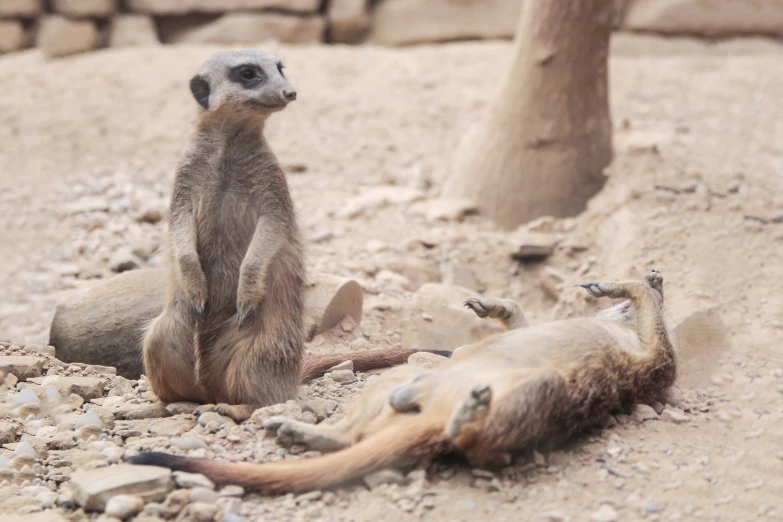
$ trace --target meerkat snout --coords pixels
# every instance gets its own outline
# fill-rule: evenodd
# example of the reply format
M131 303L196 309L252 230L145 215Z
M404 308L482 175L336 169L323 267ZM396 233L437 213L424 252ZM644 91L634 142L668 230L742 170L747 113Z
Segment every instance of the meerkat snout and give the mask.
M274 55L262 51L250 50L242 51L226 51L217 53L208 60L191 80L190 89L195 99L205 111L215 112L224 107L231 106L235 109L240 107L249 107L255 110L257 114L264 116L283 109L297 97L297 92L285 76L283 63Z

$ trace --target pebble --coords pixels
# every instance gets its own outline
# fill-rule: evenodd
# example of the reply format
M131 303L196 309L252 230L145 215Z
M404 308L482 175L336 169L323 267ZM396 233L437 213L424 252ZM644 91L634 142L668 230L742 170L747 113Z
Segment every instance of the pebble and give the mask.
M219 497L240 497L244 496L245 492L244 488L240 486L236 485L229 485L222 488L219 493Z
M25 388L20 392L13 396L13 404L16 406L20 406L28 404L32 404L36 406L40 406L41 402L38 396L30 389Z
M676 408L668 407L665 408L660 417L661 420L674 423L675 424L682 424L690 422L690 417L683 412L683 411Z
M50 491L46 491L35 495L35 500L36 504L40 505L44 509L49 509L54 507L58 498L58 494L54 492Z
M90 410L80 417L77 420L74 425L74 429L78 429L90 425L95 425L103 429L104 425L100 418L94 411Z
M658 419L658 414L655 409L648 405L644 404L636 404L633 409L631 415L631 419L636 422L645 422L643 421Z
M340 383L354 380L355 378L354 372L350 370L337 370L325 375L329 377L334 381Z
M218 500L218 495L213 489L209 489L204 487L196 487L190 490L189 497L190 502L194 502L214 504Z
M619 518L619 514L612 507L607 505L604 505L596 511L591 514L589 520L592 522L616 522Z
M363 481L370 489L372 489L382 484L395 484L400 485L405 482L405 477L399 471L392 469L384 469L364 476Z
M206 412L201 414L198 418L198 423L203 426L207 426L207 424L211 422L215 422L221 426L235 426L236 424L234 421L227 417L222 416L216 412Z
M17 445L13 452L13 456L28 455L32 456L34 459L36 456L36 451L30 443L22 441Z
M125 520L141 512L144 507L144 500L138 496L128 495L117 495L110 498L106 504L105 510L105 514L112 517L115 517L121 520Z
M326 373L341 370L348 370L352 372L354 371L354 364L352 360L346 360L339 364L334 366L326 371L328 372Z
M215 486L214 483L202 474L190 473L179 471L175 471L172 475L175 482L180 488L193 488L200 487L214 490Z
M213 520L218 511L218 507L212 504L200 502L193 502L188 508L190 514L193 520L200 522L208 522Z
M198 438L194 437L183 437L178 439L173 439L170 441L170 445L177 448L187 451L198 449L205 449L209 446L202 440Z
M127 464L119 465L94 469L79 469L72 474L70 483L73 488L75 501L87 510L103 511L106 503L111 497L122 494L132 494L140 497L147 502L163 500L168 492L172 489L171 470L153 466L138 466Z

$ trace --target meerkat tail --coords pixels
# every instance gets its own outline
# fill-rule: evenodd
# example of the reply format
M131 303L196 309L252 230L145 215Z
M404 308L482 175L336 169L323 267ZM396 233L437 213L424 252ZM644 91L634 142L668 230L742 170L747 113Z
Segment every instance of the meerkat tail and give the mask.
M333 354L329 355L308 357L302 363L300 371L300 382L303 383L324 375L330 368L344 361L351 360L354 366L354 371L365 371L399 365L405 363L412 354L422 352L431 353L451 358L452 352L445 350L397 349L390 350L374 350L359 352Z
M277 493L292 492L303 492L337 486L350 480L359 478L372 472L402 463L403 458L416 460L433 455L445 441L445 433L442 426L423 416L418 416L392 426L345 449L320 457L260 464L234 463L178 456L157 452L145 452L129 460L131 464L160 466L174 470L203 474L215 483L240 485L246 488Z

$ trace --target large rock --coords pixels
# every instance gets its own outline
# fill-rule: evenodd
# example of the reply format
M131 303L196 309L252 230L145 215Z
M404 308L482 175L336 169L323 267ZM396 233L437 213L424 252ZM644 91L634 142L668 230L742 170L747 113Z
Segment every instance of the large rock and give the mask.
M151 13L157 15L178 15L197 12L202 13L215 13L251 9L272 9L304 13L313 13L319 11L321 0L126 0L130 11Z
M91 50L98 48L101 42L100 34L94 20L73 20L57 15L44 18L39 29L37 43L47 58L60 57Z
M2 0L0 3L0 17L9 17L32 18L37 16L43 12L43 0Z
M24 28L20 20L0 20L0 54L21 50L25 45L26 40Z
M82 362L116 367L119 375L129 378L137 378L142 372L140 340L144 325L161 313L164 303L166 284L166 272L161 269L143 269L127 272L99 282L93 286L64 297L57 305L50 331L49 344L55 346L58 359L67 362Z
M97 282L92 287L64 296L57 305L50 330L49 344L55 346L58 360L116 367L119 375L129 378L137 378L144 372L141 357L141 337L145 325L163 311L166 288L166 271L163 267L129 271ZM338 325L348 315L358 324L362 318L363 292L360 285L354 280L312 272L306 293L306 322L308 338Z
M163 36L165 42L178 43L240 44L253 45L271 39L294 44L322 42L325 25L324 18L317 16L301 16L273 13L230 12L213 21L192 27L184 28L175 32L167 31Z
M55 11L70 17L99 17L104 18L113 14L116 10L116 0L52 0L52 6Z
M40 376L42 372L44 360L40 358L32 356L0 356L0 372L13 374L20 380L26 380Z
M305 321L309 339L317 334L322 333L335 327L347 316L351 317L357 325L362 321L363 291L360 285L354 280L326 274L311 274L306 296L306 316Z
M625 30L647 31L670 34L720 35L725 34L783 34L783 2L777 0L633 0L627 8L621 26Z
M512 38L518 24L522 0L516 0L405 0L385 0L377 5L373 13L370 40L375 43L390 45L402 45L423 42L434 42L454 40L491 38Z
M331 0L328 5L327 15L329 30L329 40L336 43L356 43L360 41L367 35L370 25L370 19L368 9L368 0Z
M109 33L109 46L114 47L149 45L155 45L159 43L157 31L154 21L151 16L132 14L123 14L112 17Z
M103 511L107 502L116 495L131 495L142 498L145 503L162 501L173 487L172 474L171 470L153 466L138 466L127 464L94 469L80 469L72 474L70 482L73 488L75 501L87 511Z

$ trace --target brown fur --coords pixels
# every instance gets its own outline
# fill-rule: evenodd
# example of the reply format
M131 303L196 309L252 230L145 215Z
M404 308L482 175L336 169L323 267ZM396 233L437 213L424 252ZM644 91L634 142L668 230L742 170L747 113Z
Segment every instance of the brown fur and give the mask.
M594 295L629 299L593 317L557 321L528 328L520 327L459 350L451 360L431 370L406 365L390 370L371 387L339 424L314 426L280 417L266 420L265 429L276 430L281 442L305 444L314 449L338 452L319 458L261 464L238 464L152 453L139 455L133 462L203 473L214 481L273 491L300 491L329 487L410 458L422 458L446 450L456 450L477 466L510 463L511 454L546 441L560 441L595 424L609 413L659 398L676 379L676 344L663 313L662 277L653 270L644 281L613 283L592 282L581 285ZM483 309L507 306L507 301L481 300Z
M217 405L214 409L241 422L256 408L293 399L300 380L313 378L345 359L353 359L358 371L402 363L414 350L381 351L310 358L302 369L305 278L304 255L294 208L284 174L262 133L267 118L296 96L282 72L282 64L273 56L259 51L219 52L207 61L191 82L192 94L203 108L193 135L177 167L165 244L169 272L165 309L146 329L143 342L144 367L153 391L163 403L188 402ZM242 84L241 67L249 67L265 78L257 84ZM158 415L158 406L127 411L126 416Z

